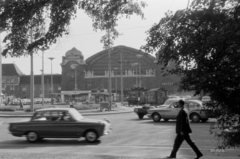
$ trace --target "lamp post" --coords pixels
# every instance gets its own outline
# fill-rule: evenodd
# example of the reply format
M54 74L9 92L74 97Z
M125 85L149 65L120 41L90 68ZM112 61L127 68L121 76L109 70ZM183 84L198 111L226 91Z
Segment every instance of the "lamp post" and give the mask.
M135 71L136 79L136 88L138 85L137 74L137 70L138 68L137 67L139 63L137 62L130 64L135 67L136 65L136 73Z
M47 59L51 60L51 102L53 105L53 82L52 69L52 60L55 58L51 57Z
M121 59L120 64L120 69L121 71L120 70L121 74L121 102L123 105L123 82L122 69L122 47L120 47L120 61Z
M0 107L2 103L2 55L1 42L1 33L4 31L1 27L0 29L0 95L1 93L0 98Z
M44 51L50 48L46 47L46 48L42 48L40 49L42 52L42 71L41 69L42 73L42 78L41 76L42 80L42 105L44 105L44 99L45 95L44 97L45 92L44 85Z
M115 73L115 84L116 96L116 102L117 100L117 77ZM117 66L116 68L115 66L114 70L118 70Z
M78 65L79 64L72 64L71 67L73 69L75 69L75 87L74 85L75 94L76 96L76 92L78 88L77 83L77 78L76 69Z
M137 54L139 55L136 55L138 59L139 69L139 87L140 89L142 84L141 81L141 69L140 58L144 55Z

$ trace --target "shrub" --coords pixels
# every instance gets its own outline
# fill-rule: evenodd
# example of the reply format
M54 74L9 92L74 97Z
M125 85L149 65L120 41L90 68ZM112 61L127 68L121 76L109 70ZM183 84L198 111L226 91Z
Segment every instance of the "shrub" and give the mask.
M82 110L95 109L99 109L100 108L100 104L84 104L82 105L74 105L74 108L78 110Z
M15 111L15 109L14 108L6 107L0 107L0 111Z

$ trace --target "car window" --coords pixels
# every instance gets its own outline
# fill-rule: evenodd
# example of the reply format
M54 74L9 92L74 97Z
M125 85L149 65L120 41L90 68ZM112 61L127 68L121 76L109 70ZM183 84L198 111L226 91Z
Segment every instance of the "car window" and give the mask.
M56 120L59 121L71 121L72 118L71 117L69 113L64 111L58 113L60 114L58 119Z
M166 100L164 104L165 105L170 105L172 102L172 100Z
M51 120L53 121L57 121L60 117L60 112L58 111L55 111L51 112Z
M73 118L73 119L78 120L82 120L84 117L75 109L73 109L69 111L70 113Z
M51 120L51 116L50 112L37 112L37 114L36 112L32 118L33 121L50 121Z
M178 108L178 102L172 102L172 105L171 103L170 108Z
M185 102L184 107L185 108L189 109L189 103L187 102Z
M200 106L198 103L194 102L189 102L189 108L191 109L192 108L196 108Z

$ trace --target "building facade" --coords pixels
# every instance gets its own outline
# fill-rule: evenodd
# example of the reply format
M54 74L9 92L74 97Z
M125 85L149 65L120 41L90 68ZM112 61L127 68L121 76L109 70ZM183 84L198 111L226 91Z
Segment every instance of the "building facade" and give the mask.
M125 46L115 46L110 51L110 57L108 50L103 50L90 57L85 60L82 52L74 48L66 52L62 59L61 67L62 69L62 74L53 74L53 93L56 95L71 95L75 94L88 93L94 90L101 90L108 91L110 78L111 76L111 83L112 93L119 94L123 91L125 97L130 89L138 87L148 89L158 88L161 87L167 89L169 93L174 93L177 91L180 78L176 75L166 76L168 77L163 76L162 67L161 65L155 63L156 58L137 49ZM30 98L30 75L24 75L15 64L3 64L3 77L2 81L3 85L3 93L7 96L13 96L17 98ZM39 99L42 95L42 75L34 75L34 97ZM51 75L44 75L44 91L45 97L51 97ZM108 71L110 67L111 72ZM171 67L170 63L169 67Z

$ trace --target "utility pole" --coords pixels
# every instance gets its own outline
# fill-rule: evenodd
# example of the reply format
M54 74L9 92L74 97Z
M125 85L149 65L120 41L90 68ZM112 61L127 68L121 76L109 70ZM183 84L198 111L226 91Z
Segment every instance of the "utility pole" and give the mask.
M47 48L43 48L39 49L42 51L42 105L44 105L45 92L44 85L44 51L48 49L48 46Z
M51 61L51 102L53 106L53 81L52 68L52 60L55 58L51 57L49 58Z
M109 42L108 46L109 44L108 49L108 57L109 61L108 59L108 65L109 79L109 106L111 111L112 99L112 88L111 73L111 56L110 41L110 31L108 27L108 38Z
M30 75L30 100L31 98L30 111L33 112L34 112L34 78L33 63L33 49L30 53L30 62L31 60L30 64L31 62L30 67L31 68ZM30 32L30 41L32 44L32 35L33 29L32 31L32 27L31 25Z
M120 65L121 70L120 68L121 72L121 102L123 105L123 81L122 68L123 61L122 60L122 47L120 47L120 57L121 55L120 59L121 63L120 61L121 67Z
M0 29L0 107L2 104L2 55L1 42L1 33L4 31L1 27Z

